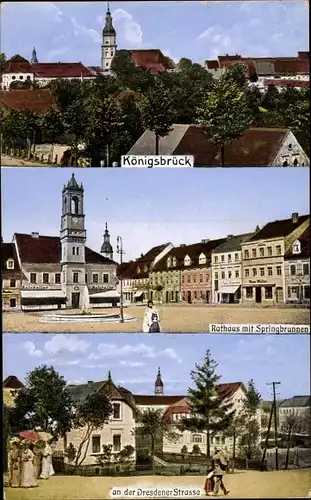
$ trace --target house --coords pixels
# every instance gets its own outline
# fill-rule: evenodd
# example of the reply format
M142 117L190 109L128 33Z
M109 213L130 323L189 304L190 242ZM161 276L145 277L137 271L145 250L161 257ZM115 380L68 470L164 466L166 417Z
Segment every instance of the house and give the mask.
M285 290L286 302L291 303L305 303L310 304L310 230L309 226L291 245L285 254Z
M285 399L279 406L278 412L279 418L279 425L281 430L283 429L284 432L288 432L288 428L295 420L295 434L309 436L311 435L310 411L311 409L311 397L308 395L296 395L291 398Z
M146 302L149 300L153 300L153 290L150 290L149 275L154 267L173 247L173 246L170 242L154 247L135 261L130 263L125 267L123 269L121 273L119 270L119 278L122 277L123 291L125 302Z
M111 402L113 411L107 423L102 428L96 429L92 432L90 441L83 446L82 453L86 453L86 457L82 465L95 465L97 462L96 458L103 453L102 445L112 445L112 458L127 446L131 445L135 451L135 428L137 408L130 392L116 386L112 380L109 372L107 379L103 381L99 382L90 381L86 384L74 385L69 385L68 389L75 404L82 402L88 395L96 392L100 392L105 394ZM77 448L80 444L85 431L84 427L83 428L73 429L57 442L57 451L65 451L70 442ZM135 452L132 459L135 460Z
M3 403L6 407L10 407L14 406L15 402L15 399L19 391L23 388L24 388L24 384L15 376L13 375L9 375L3 382Z
M242 267L241 244L251 237L253 233L246 233L248 234L236 235L228 235L226 241L212 251L212 302L217 303L239 303L241 299L242 271Z
M15 247L13 243L5 243L1 242L1 263L2 285L2 311L15 311L21 309L21 284L23 277L19 263Z
M116 275L117 263L102 254L91 249L85 245L86 239L85 218L83 205L84 193L84 187L78 184L73 175L62 191L62 211L60 236L47 236L34 232L30 234L14 233L13 241L19 265L22 271L21 298L21 306L23 310L59 309L63 308L86 309L94 307L106 307L116 305L120 300L116 290ZM104 237L105 249L108 242L109 233ZM113 256L110 247L108 255Z
M273 128L250 128L239 138L234 140L225 146L225 167L269 167L310 166L309 159L294 135L289 129ZM194 157L194 167L212 167L221 166L220 149L203 131L200 125L192 124L186 125L174 124L169 134L159 139L159 155L190 155ZM131 148L126 155L155 155L156 136L152 131L146 130Z
M212 289L211 278L211 253L213 249L225 241L223 239L213 240L213 241L206 239L191 245L182 245L172 248L153 268L150 277L150 288L152 289L155 300L168 303L176 303L181 301L191 303L205 303L210 302Z
M39 115L51 109L56 109L57 106L56 99L48 89L23 89L19 90L11 90L10 92L0 91L0 106L5 110L20 111L27 110Z
M309 226L310 222L310 215L305 215L299 216L299 213L293 213L291 218L283 220L279 220L266 224L262 229L258 231L246 241L242 243L242 302L246 304L262 303L267 304L284 303L286 299L285 288L284 257L287 251L293 244L306 230Z

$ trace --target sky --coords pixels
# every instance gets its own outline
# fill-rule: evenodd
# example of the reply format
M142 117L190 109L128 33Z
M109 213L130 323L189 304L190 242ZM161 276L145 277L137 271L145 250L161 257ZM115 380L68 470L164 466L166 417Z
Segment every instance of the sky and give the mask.
M134 334L81 334L77 336L72 334L59 334L55 335L41 334L3 334L3 376L15 375L23 382L28 372L43 364L54 367L68 382L75 384L105 380L110 369L114 384L121 385L136 394L154 394L154 385L158 368L160 367L165 394L184 395L192 384L190 373L196 363L201 364L206 350L210 349L212 358L219 364L215 372L222 378L218 383L239 382L246 384L252 378L263 399L270 400L272 392L267 383L274 381L282 382L277 387L277 397L281 399L298 395L310 395L310 337L306 335L289 335L285 336L271 335L183 335L181 340L180 335L147 335L141 336Z
M236 2L231 0L218 2L194 1L163 1L109 2L114 26L117 32L117 44L119 49L134 49L157 48L175 61L185 57L202 64L206 59L213 59L220 55L239 53L245 56L296 56L297 52L309 50L308 35L308 8L304 0L289 1L267 0L260 2L254 1ZM1 8L1 52L6 53L8 58L18 53L29 60L31 56L32 48L36 47L39 62L81 62L86 65L100 65L101 37L107 6L106 2L47 2L3 2Z
M224 238L229 234L243 234L253 231L258 224L261 228L266 222L289 218L294 211L302 215L309 213L309 168L265 168L231 169L75 169L76 180L84 186L84 199L85 225L87 232L87 246L100 252L106 221L111 235L111 243L115 250L117 236L122 236L125 254L124 260L134 260L155 246L170 242L174 245L197 243L204 239ZM13 234L38 232L42 235L59 236L61 212L61 197L63 185L68 182L74 169L48 168L4 168L1 173L2 195L2 237L5 242L12 241Z

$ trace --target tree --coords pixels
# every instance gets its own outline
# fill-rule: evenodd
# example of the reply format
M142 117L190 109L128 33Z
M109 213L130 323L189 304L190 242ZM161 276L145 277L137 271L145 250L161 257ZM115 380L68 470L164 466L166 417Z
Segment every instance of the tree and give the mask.
M136 430L138 436L141 436L148 439L150 442L150 447L152 459L152 466L153 474L155 474L155 451L156 441L165 437L169 440L174 442L179 438L179 434L169 419L167 419L165 415L161 409L148 409L140 412L138 421L139 425Z
M202 128L206 133L220 148L220 162L222 167L226 166L224 157L225 145L238 138L248 129L253 120L250 110L248 107L244 91L240 89L236 83L226 78L222 77L215 81L213 88L204 98L199 113Z
M160 78L155 81L155 85L146 92L142 101L141 109L142 111L142 121L145 128L154 132L156 141L155 146L155 154L159 156L159 138L168 135L172 129L172 125L174 121L174 113L172 99L169 91L165 87Z
M41 117L40 122L43 134L44 134L45 140L47 139L52 142L51 161L53 161L53 153L54 145L56 141L64 132L64 127L61 115L59 111L55 109L51 108L45 112Z
M75 462L75 466L78 467L82 464L86 457L92 433L93 433L95 429L101 429L107 423L112 412L112 406L108 398L104 393L98 392L90 393L81 403L77 405L76 412L74 419L74 427L83 429L82 437L76 452Z
M0 77L1 77L4 70L4 69L6 62L6 57L5 53L0 53Z
M231 426L234 416L234 412L232 404L224 401L220 396L217 389L217 384L221 377L216 375L215 371L218 365L211 357L210 350L207 350L202 365L195 364L195 369L191 371L191 377L196 388L189 388L188 392L190 403L190 418L183 419L183 428L195 432L202 432L206 434L206 456L210 459L210 441L211 437L219 432L223 432Z
M18 392L15 402L15 407L11 408L9 412L9 422L13 433L30 429L39 430L62 436L71 429L73 404L68 390L64 378L57 373L53 367L49 367L42 365L29 372L26 379L25 387Z
M66 109L62 114L64 122L64 127L66 132L68 133L69 143L72 148L74 156L75 162L75 166L77 166L78 160L79 149L78 148L79 144L84 141L85 137L86 124L87 116L85 108L85 102L81 97L76 99L71 102Z
M182 71L190 69L192 65L193 64L191 60L187 58L181 58L177 64L177 69Z
M66 449L64 453L65 456L69 462L74 462L76 457L77 451L75 447L72 442L70 442Z
M282 423L280 427L280 432L285 433L287 445L286 446L286 454L285 469L288 469L289 457L290 447L294 445L294 439L296 435L301 436L307 436L309 430L310 432L310 411L304 415L298 414L293 412L286 415L284 419L282 419Z
M231 82L233 81L240 89L245 91L246 89L247 81L246 68L244 64L240 63L236 63L228 67L225 72L223 76L223 80Z
M260 440L260 428L259 415L261 400L261 395L256 389L253 379L248 382L245 400L243 402L243 406L237 417L237 427L239 428L240 436L240 446L244 447L248 459L251 459L255 456L258 449L258 445Z

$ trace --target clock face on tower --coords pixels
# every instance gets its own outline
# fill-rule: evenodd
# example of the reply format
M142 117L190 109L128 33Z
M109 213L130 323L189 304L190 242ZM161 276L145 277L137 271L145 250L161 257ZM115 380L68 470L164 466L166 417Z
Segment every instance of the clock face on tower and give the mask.
M78 221L78 218L77 217L73 217L72 221L73 223L73 225L77 225Z

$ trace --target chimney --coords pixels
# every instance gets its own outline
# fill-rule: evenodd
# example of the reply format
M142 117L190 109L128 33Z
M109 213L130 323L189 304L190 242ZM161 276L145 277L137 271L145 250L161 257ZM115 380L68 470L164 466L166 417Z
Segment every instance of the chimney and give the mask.
M187 245L183 244L180 244L180 247L185 247Z
M207 243L211 240L209 239L203 239L202 238L201 243Z
M294 224L298 223L299 215L298 213L292 213L292 220L293 224Z
M32 238L39 238L39 232L32 232L31 234Z
M234 235L230 234L228 235L227 236L227 240L229 240L233 238L233 236Z
M89 381L86 383L91 384L95 381Z

